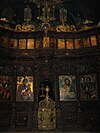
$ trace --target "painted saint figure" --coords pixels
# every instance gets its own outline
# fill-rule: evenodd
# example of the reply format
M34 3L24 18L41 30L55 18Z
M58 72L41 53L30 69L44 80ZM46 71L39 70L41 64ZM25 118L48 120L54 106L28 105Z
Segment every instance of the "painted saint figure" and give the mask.
M18 94L17 100L19 101L23 100L21 101L25 100L24 101L30 100L33 101L34 100L33 97L33 93L31 91L30 84L28 83L28 79L26 78L24 78L22 82L23 83L18 86L17 96Z
M62 99L64 99L69 96L70 84L70 80L66 78L64 81L64 84L60 90L60 95Z
M75 92L75 76L60 76L59 79L59 83L60 97L60 101L64 101L75 100L76 99Z

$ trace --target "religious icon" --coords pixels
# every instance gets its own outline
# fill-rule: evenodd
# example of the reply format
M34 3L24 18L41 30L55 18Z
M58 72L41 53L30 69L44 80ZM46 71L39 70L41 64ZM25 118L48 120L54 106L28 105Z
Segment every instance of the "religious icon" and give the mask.
M11 100L11 94L12 84L11 80L12 81L10 76L6 76L0 75L0 100Z
M82 39L75 39L75 47L76 49L81 48L82 44Z
M82 75L80 79L80 91L81 95L80 93L80 99L83 100L96 100L97 98L97 90L96 79L96 75L94 74L90 74L86 75Z
M36 43L35 41L36 48L42 48L43 46L43 41L40 37L40 39L36 39Z
M76 83L75 85L76 80L76 77L73 75L69 75L71 76L59 76L59 85L60 97L60 101L66 101L75 100L76 98L76 91L75 93L76 89Z
M97 44L96 36L91 36L91 44L92 46L96 46Z
M73 39L67 39L66 42L66 49L73 49L74 48L73 45Z
M83 41L84 47L89 47L90 46L90 42L89 38L84 38Z
M27 49L34 49L34 39L28 39L27 42Z
M58 49L65 49L65 40L63 39L58 39Z
M16 100L19 101L33 101L34 100L33 91L33 77L31 76L22 77L24 76L18 76L17 79L17 87Z
M19 39L19 44L18 48L21 49L26 49L26 39Z

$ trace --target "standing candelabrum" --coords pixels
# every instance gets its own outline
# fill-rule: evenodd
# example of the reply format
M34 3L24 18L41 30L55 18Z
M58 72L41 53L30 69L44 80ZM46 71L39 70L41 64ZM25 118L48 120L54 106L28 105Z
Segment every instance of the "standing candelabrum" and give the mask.
M49 90L50 90L49 86L46 86L46 98L50 97L49 96Z
M48 107L48 105L49 101L48 103L49 97L49 90L50 90L49 86L46 86L46 102Z

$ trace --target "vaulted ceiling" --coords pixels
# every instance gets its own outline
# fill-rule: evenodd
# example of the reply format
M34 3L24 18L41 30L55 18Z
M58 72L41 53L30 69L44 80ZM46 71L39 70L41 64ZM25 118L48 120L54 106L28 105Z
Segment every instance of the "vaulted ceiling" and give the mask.
M79 21L77 20L82 19L86 20L84 19L92 20L96 25L99 22L100 18L99 12L100 12L99 4L99 0L63 0L63 3L58 5L57 4L56 10L56 14L55 12L56 17L58 17L57 15L57 11L60 10L58 9L63 7L63 8L67 9L68 14L67 14L68 16L67 19L69 23L71 19L75 19L75 21ZM16 22L17 23L21 23L23 22L23 18L24 12L23 12L26 5L28 2L29 7L31 8L32 14L32 18L34 21L37 15L37 8L35 4L31 3L29 3L29 0L0 0L0 15L1 19L3 17L7 17L12 20Z

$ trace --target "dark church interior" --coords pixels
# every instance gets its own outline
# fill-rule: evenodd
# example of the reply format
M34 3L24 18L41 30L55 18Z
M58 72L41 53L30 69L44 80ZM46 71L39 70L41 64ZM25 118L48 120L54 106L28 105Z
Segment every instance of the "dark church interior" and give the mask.
M0 0L0 132L4 133L9 132L15 133L16 132L22 133L33 132L51 133L57 132L61 133L63 132L70 133L68 132L83 133L89 133L91 132L96 133L100 133L100 13L99 0L29 0Z

